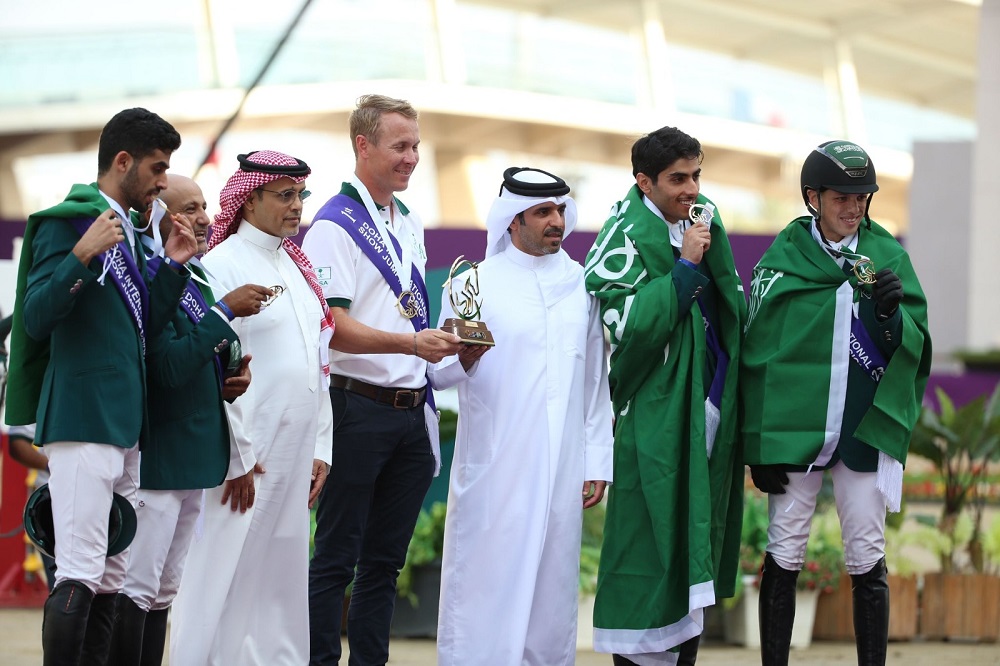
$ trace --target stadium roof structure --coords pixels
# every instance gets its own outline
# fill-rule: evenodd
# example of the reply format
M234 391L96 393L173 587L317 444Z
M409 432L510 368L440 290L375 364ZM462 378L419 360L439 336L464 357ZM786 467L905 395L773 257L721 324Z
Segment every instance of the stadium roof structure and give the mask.
M461 0L465 3L499 7L624 31L647 30L659 23L668 42L713 51L815 77L850 63L857 73L857 85L865 91L970 118L975 114L978 25L981 0L841 0L832 3L791 0L606 0Z

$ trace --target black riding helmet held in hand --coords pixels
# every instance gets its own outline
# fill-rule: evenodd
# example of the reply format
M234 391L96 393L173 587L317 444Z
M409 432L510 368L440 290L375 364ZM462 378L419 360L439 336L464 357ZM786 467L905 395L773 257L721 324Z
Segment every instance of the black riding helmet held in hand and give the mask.
M807 208L818 220L821 212L811 207L807 191L812 189L820 193L825 190L832 190L847 194L867 193L871 195L879 190L876 180L876 172L871 159L865 150L853 142L840 140L822 143L812 151L803 163L800 176L801 192ZM865 221L870 229L870 219L867 214L872 199L869 195L865 210Z
M55 557L55 534L53 522L51 494L47 483L36 489L29 498L26 504L23 515L24 528L29 538L40 551L50 557ZM109 518L108 545L107 557L111 557L124 551L131 543L136 533L137 519L134 508L124 496L114 492Z

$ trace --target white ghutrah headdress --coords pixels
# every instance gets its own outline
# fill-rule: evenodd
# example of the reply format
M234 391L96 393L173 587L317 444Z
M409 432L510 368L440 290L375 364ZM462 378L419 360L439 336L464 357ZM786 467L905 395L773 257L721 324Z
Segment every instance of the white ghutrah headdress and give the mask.
M564 238L572 232L576 225L578 216L575 201L567 195L571 189L563 179L540 169L521 167L510 167L504 173L504 181L487 217L487 245L485 254L486 258L503 251L510 242L508 229L515 216L524 211L543 202L551 202L557 205L566 204Z

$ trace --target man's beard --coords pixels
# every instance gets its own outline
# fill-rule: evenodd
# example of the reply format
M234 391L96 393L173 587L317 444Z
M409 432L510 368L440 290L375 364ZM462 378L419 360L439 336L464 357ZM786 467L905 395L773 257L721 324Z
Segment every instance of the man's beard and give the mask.
M134 162L132 166L123 178L121 185L122 192L130 208L135 210L141 214L145 212L148 207L144 200L146 192L140 192L140 185L137 171L138 163Z

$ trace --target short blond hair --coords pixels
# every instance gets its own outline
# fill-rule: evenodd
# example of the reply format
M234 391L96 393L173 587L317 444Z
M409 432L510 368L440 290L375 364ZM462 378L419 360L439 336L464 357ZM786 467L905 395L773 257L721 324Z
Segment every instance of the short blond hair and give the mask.
M411 120L417 120L419 114L408 101L375 94L367 94L358 98L355 110L351 114L349 119L350 135L353 150L356 158L358 154L356 139L359 135L363 135L372 145L377 145L377 138L381 117L388 113L398 113Z

